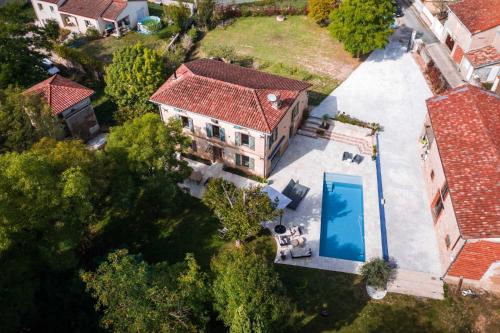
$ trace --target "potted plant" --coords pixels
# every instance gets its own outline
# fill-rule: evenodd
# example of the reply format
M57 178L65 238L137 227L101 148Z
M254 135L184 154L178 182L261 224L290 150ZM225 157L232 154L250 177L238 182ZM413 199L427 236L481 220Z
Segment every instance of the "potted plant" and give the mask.
M328 129L329 128L329 124L328 122L330 118L328 114L323 114L322 118L322 122L320 126L320 127L324 129Z
M390 278L391 270L390 264L380 258L373 258L362 266L360 270L361 275L366 285L366 289L369 296L373 299L380 299L384 298L387 292L387 284Z

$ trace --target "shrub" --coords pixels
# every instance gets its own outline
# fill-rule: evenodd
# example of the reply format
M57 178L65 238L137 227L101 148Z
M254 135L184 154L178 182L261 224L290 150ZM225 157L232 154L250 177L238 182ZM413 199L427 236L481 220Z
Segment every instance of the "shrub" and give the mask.
M52 41L55 41L59 39L61 34L60 28L58 23L56 20L50 19L45 23L44 32L47 38Z
M321 25L326 25L331 11L337 6L338 2L337 0L308 0L308 10L309 8L308 16L313 19L317 23Z
M233 48L228 46L223 45L217 47L206 49L204 51L207 55L209 57L214 58L218 58L222 59L227 62L233 62L237 61L238 58L234 49Z
M193 26L188 30L187 34L191 39L193 43L197 41L198 39L198 33L199 33L196 27L194 26Z
M155 33L161 30L162 26L161 22L153 19L150 19L143 22L142 23L146 28L149 31L153 33Z
M86 32L86 38L89 40L94 40L100 38L101 36L100 32L95 28L88 28Z
M181 42L182 47L186 52L190 51L194 44L192 38L187 34L186 34L182 37Z
M190 10L179 0L178 3L173 5L168 5L163 7L163 21L167 24L172 24L179 28L179 32L185 28L190 16Z
M339 121L340 122L349 124L362 127L368 128L372 130L372 135L376 133L378 131L382 131L383 129L384 128L377 123L369 123L358 119L349 115L344 112L343 112L341 113L340 113L335 116L335 120Z
M387 262L380 258L373 258L362 266L360 272L363 279L367 285L372 286L376 288L385 289L389 280L391 271L390 265Z

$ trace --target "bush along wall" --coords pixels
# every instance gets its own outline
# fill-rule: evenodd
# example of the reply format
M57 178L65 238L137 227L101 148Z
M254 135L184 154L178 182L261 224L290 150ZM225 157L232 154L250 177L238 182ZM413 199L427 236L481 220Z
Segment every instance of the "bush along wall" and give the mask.
M265 5L264 6L250 5L239 6L233 5L228 5L226 6L222 5L216 7L215 12L215 16L222 20L226 20L232 18L242 17L257 16L265 16L288 15L288 16L295 15L307 15L307 7L306 5L298 7L294 6Z

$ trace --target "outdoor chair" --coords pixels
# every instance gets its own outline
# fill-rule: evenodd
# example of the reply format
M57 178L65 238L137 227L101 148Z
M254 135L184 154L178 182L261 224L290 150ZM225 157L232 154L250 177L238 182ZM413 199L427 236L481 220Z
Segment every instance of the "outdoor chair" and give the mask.
M284 236L280 235L276 237L278 237L278 242L280 246L286 246L290 244L290 240L288 236Z
M301 258L311 257L312 256L312 252L311 248L306 248L308 249L298 249L290 250L290 255L292 259Z
M352 161L353 157L353 154L349 152L344 152L342 157L342 161L346 161L348 162Z
M356 154L352 160L352 163L355 163L359 165L363 160L364 159L362 155Z
M302 235L302 231L300 227L301 226L292 226L290 229L290 233L293 237L294 236Z
M295 210L304 197L306 196L309 190L309 188L296 182L292 179L290 181L282 192L282 194L283 194L292 200L287 206L289 208Z

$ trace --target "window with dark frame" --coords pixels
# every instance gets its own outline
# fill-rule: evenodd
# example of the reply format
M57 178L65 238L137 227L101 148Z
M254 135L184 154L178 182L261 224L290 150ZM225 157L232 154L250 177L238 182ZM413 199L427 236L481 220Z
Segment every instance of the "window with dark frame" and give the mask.
M191 144L191 148L193 152L197 152L197 144L196 140L192 140Z
M278 127L276 127L272 132L270 136L269 137L269 148L271 148L274 143L275 142L276 142L278 135Z
M242 166L244 166L248 168L250 167L250 158L248 156L242 155L241 156L241 162Z
M212 133L213 137L220 138L220 127L215 125L212 125Z
M39 3L37 4L39 9L39 10L43 10L43 5Z
M437 220L439 217L441 213L444 208L440 193L438 192L434 203L432 207L432 211L435 222L437 222Z
M184 116L180 116L182 124L183 127L186 128L190 128L189 122L189 118Z
M53 6L49 6L51 12L54 12L54 7Z
M448 185L446 180L441 189L441 196L443 201L445 200L449 192L449 190Z
M448 250L449 249L451 244L450 236L448 235L446 235L445 239L445 243Z
M250 140L249 135L242 133L241 134L241 145L249 146L250 144Z
M299 112L299 104L297 103L292 111L292 121L295 120Z
M434 170L431 170L430 176L431 180L433 180L435 176Z

